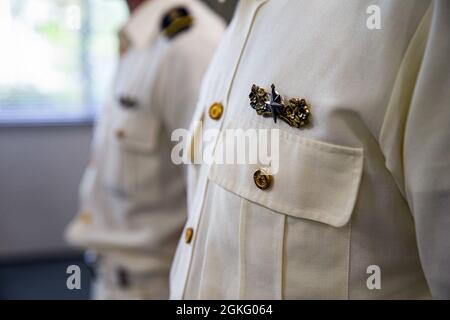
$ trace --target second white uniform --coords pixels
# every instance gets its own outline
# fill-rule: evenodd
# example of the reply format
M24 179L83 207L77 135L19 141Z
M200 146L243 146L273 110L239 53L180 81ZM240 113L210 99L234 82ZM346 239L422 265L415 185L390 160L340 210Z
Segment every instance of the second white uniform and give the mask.
M67 230L67 238L73 245L95 251L99 258L97 298L127 299L168 298L168 275L177 240L186 218L185 180L183 168L173 165L171 158L171 134L173 130L187 127L192 116L202 77L224 29L224 22L200 1L150 0L141 5L121 32L123 54L116 76L112 92L101 114L95 132L91 162L82 181L80 213Z

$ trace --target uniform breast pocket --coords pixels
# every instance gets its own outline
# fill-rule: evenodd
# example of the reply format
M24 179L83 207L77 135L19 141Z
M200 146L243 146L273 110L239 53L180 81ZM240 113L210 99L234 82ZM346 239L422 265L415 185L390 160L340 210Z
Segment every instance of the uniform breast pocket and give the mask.
M148 190L148 188L155 184L152 180L154 172L159 160L155 155L159 143L160 129L160 122L156 119L146 114L141 110L127 110L118 106L112 110L108 120L110 123L106 137L106 142L103 147L105 151L103 155L102 163L103 167L103 181L105 188L116 195L127 197L137 196L142 191Z
M215 185L233 194L234 199L240 202L239 248L241 298L287 299L306 298L347 298L350 239L350 219L356 203L363 167L363 149L330 144L305 138L283 130L278 130L278 135L271 135L270 150L270 165L260 163L228 164L213 163L209 173L210 181ZM238 125L245 131L249 129L268 130L267 123L252 121ZM226 143L227 139L221 139L217 147L218 151ZM251 141L244 150L249 151ZM272 170L275 164L278 170ZM259 143L258 148L264 145Z

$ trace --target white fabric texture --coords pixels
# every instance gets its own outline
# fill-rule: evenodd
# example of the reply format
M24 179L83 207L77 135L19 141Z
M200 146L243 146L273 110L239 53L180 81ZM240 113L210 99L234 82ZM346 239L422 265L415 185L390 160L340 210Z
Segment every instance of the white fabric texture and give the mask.
M180 240L171 273L171 299L235 299L239 298L302 299L359 299L450 298L450 2L415 0L376 1L282 0L242 0L208 71L204 80L194 120L204 119L203 132L211 128L223 131L230 127L245 129L263 127L280 129L280 171L273 175L273 186L267 190L260 190L254 185L252 175L258 165L225 165L191 164L188 169L188 219L186 226L195 230L191 244ZM304 98L310 105L312 124L302 129L291 127L285 122L262 117L251 108L248 97L253 83L268 90L273 82L280 94L286 97ZM380 7L381 29L367 28L367 8L372 5ZM372 289L367 286L370 265L380 266L381 289ZM225 112L219 121L208 117L208 107L214 102L222 102ZM217 150L221 142L217 139L203 146L204 150Z

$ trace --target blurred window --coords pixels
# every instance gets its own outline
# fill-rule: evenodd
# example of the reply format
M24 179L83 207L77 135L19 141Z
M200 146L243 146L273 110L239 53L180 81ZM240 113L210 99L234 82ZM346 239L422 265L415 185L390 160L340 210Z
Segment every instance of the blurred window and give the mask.
M110 85L118 55L117 32L128 16L124 0L0 0L0 122L28 122L74 120L90 119L101 104Z

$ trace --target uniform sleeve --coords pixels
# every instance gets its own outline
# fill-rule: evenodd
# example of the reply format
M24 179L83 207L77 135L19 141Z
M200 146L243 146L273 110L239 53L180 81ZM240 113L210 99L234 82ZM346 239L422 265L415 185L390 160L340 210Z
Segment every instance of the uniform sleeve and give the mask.
M103 108L102 115L97 120L94 125L93 132L93 136L90 149L90 157L89 162L85 170L80 184L79 191L79 212L84 213L92 210L93 204L93 197L94 197L97 179L98 165L98 154L99 146L104 143L105 137L107 112L106 108Z
M89 163L85 169L82 177L78 192L79 206L77 215L75 217L67 227L64 232L64 238L70 245L81 248L85 246L86 244L84 237L78 232L79 226L87 223L91 223L93 206L95 205L94 196L97 190L97 185L98 169L95 152L96 147L100 142L100 138L102 126L98 120L94 126L94 135L91 144L91 151Z
M401 70L402 75L397 80L394 96L391 101L381 132L381 143L386 159L386 164L391 171L406 199L413 215L420 258L425 276L434 299L450 299L450 2L445 0L434 2L430 10L430 23L422 23L422 30L418 31Z
M435 2L434 13L427 45L412 101L405 132L404 156L405 184L406 195L414 216L420 256L425 274L434 298L450 298L450 1L443 0Z

